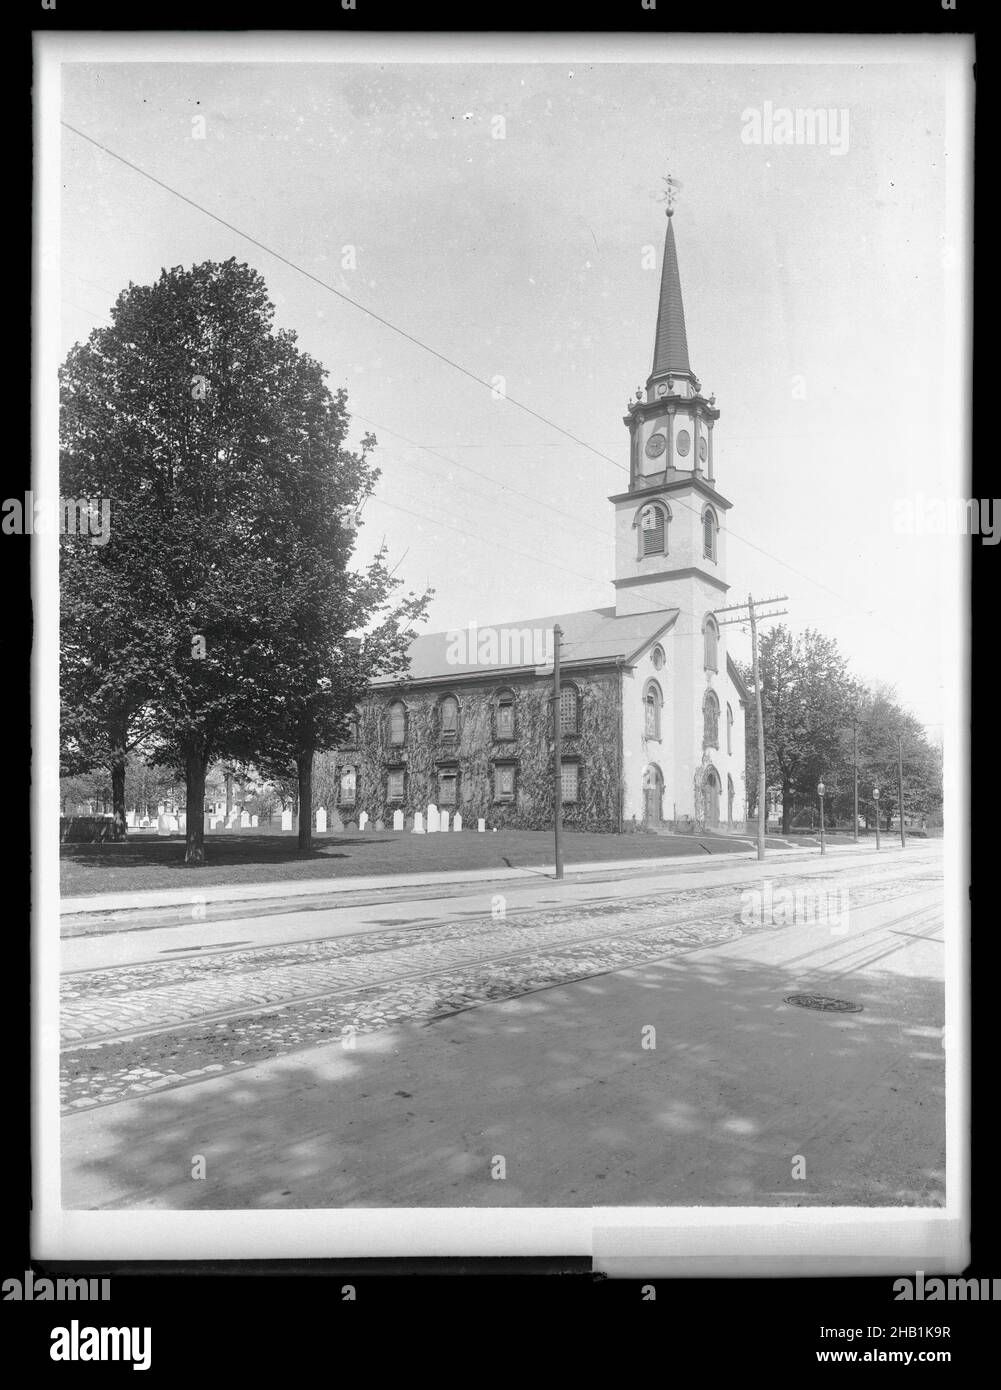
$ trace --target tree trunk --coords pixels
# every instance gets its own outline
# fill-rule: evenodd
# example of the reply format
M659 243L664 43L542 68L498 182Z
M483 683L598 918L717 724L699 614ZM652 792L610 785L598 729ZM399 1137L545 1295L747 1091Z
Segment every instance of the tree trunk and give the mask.
M114 816L112 836L113 841L124 841L127 836L127 825L125 807L126 754L124 747L115 747L112 751L111 775L112 779L112 807Z
M298 782L298 804L299 808L298 827L298 847L301 852L307 853L311 851L312 817L312 781L313 751L296 758Z
M202 866L205 861L204 830L204 809L206 776L208 761L199 749L188 749L185 759L186 791L186 834L185 865Z

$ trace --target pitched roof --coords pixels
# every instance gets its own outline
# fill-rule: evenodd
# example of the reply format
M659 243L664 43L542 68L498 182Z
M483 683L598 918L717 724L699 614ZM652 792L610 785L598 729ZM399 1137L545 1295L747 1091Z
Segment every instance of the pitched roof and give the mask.
M557 623L562 630L561 661L569 666L580 662L629 661L675 621L680 610L673 608L617 617L614 608L610 607L422 635L410 647L410 671L403 679L408 682L528 669L543 670L552 668L552 630ZM497 633L497 661L483 650L484 633ZM401 683L401 677L381 676L372 685L385 687Z
M691 374L676 247L672 219L669 215L665 240L652 376L673 372Z

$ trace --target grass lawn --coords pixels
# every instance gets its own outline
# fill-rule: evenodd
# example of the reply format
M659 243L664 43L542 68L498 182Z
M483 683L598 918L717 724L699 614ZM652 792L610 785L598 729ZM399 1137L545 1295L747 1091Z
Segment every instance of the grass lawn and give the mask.
M199 868L185 867L183 836L132 838L123 843L66 845L61 847L61 892L67 896L223 884L287 881L351 876L535 866L554 862L553 832L514 831L445 833L420 837L404 832L315 834L311 854L300 856L294 834L279 835L244 831L206 835L206 864ZM565 832L563 857L568 865L609 860L662 859L695 852L713 854L747 851L747 842L719 836L663 836L641 833L617 835Z

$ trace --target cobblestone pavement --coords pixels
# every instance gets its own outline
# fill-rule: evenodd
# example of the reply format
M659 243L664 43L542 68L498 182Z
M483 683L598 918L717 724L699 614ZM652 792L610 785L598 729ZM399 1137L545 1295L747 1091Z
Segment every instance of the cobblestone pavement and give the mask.
M74 973L63 977L60 1015L63 1044L61 1096L63 1108L71 1112L198 1080L330 1039L350 1047L356 1035L409 1021L428 1021L487 1002L638 965L733 938L749 930L741 924L739 889L729 886L658 896L619 898L589 905L504 911L441 925L417 925L344 937L248 949L217 949L205 956ZM899 880L884 877L852 886L853 910L901 893ZM911 877L906 891L919 891L919 883Z

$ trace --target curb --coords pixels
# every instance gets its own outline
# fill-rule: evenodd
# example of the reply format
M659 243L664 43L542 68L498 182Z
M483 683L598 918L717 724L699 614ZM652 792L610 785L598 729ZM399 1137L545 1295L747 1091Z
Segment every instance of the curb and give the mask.
M63 918L205 904L233 903L325 897L334 894L536 879L548 879L555 883L555 865L545 864L521 868L465 870L402 875L380 875L283 881L239 885L213 884L198 890L161 889L60 899L60 914ZM596 874L663 871L671 866L708 865L711 857L720 867L756 859L753 847L740 851L712 856L702 853L633 860L612 860L566 866L567 881ZM785 861L792 857L819 858L819 848L792 846L788 850L775 851L768 857L772 862ZM847 846L827 847L828 856L848 855L865 847Z

